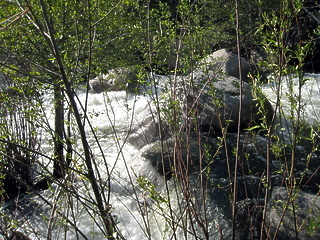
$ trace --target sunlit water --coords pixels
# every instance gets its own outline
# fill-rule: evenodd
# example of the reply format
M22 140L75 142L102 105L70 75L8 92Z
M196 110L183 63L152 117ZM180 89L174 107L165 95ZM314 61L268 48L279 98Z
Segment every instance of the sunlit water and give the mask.
M319 125L320 115L320 74L306 74L303 78L303 82L299 84L299 79L293 76L291 77L287 76L282 79L280 85L275 82L270 76L270 83L263 87L263 91L273 104L275 107L277 97L280 97L281 102L280 106L283 111L285 116L288 117L292 116L292 109L295 119L297 116L297 107L293 107L292 100L289 99L293 96L293 101L297 101L299 94L299 86L301 86L301 103L300 110L301 118L305 121L311 125L315 127ZM278 95L277 93L277 88L278 84L280 87Z
M155 186L155 190L166 199L170 196L171 208L176 218L179 218L180 211L177 194L181 200L181 193L176 192L173 181L168 181L166 189L163 177L141 156L143 149L139 150L126 142L126 138L133 122L140 113L152 102L150 96L136 95L123 92L91 93L87 94L84 90L78 90L77 95L79 107L87 108L88 119L85 123L88 141L92 151L97 168L96 174L101 181L101 185L105 185L105 196L110 197L109 201L112 214L117 222L117 227L125 239L147 239L149 235L154 239L170 239L173 234L166 219L170 217L168 203L153 203L149 198L149 193L139 187L136 180L140 175L150 180ZM16 218L19 222L19 230L26 233L32 239L83 239L82 234L88 239L105 239L106 234L99 219L99 214L91 210L90 203L69 195L55 182L49 189L41 192L41 196L27 196L21 200L20 204L24 210L16 214ZM41 152L52 158L53 146L52 136L49 130L54 128L54 121L53 98L52 94L46 94L42 106L44 110L43 115L39 115L38 122L43 128L41 135ZM94 201L94 196L89 183L81 174L75 174L65 181L61 180L61 184L66 184L81 197ZM227 228L227 223L221 210L209 202L206 213L212 220L209 224L212 236L220 234L216 225ZM71 167L79 171L86 168L83 158L83 151L79 136L72 135L74 153L73 160ZM52 171L53 162L44 157L39 161L47 167L48 171ZM184 232L178 229L174 231L178 239L185 238ZM75 227L65 221L66 216L82 233L75 232ZM76 130L76 126L72 123L71 127ZM49 202L51 206L44 202L44 199ZM110 176L110 187L107 180Z
M78 91L77 95L82 105L88 109L87 115L100 146L93 137L88 121L85 124L90 145L96 161L101 180L106 184L109 176L111 176L111 187L106 186L104 190L110 192L110 202L112 210L112 214L118 222L117 226L125 239L146 239L149 233L153 239L168 239L173 235L163 215L168 215L169 211L166 204L156 204L149 206L148 212L142 213L143 205L152 204L148 199L146 192L138 187L136 180L137 176L144 176L156 184L156 189L163 197L167 194L164 181L145 159L141 158L141 152L126 142L126 138L132 122L150 101L150 97L139 95L129 95L124 92L92 93L87 94L83 91ZM97 214L90 210L90 205L85 206L81 199L77 199L73 197L68 198L57 184L53 184L50 189L41 192L41 196L49 201L53 207L49 207L40 197L36 196L29 200L22 219L23 224L21 231L28 230L30 239L84 239L71 227L66 230L63 218L57 214L57 210L69 218L88 239L106 239L100 227L102 222L93 222L98 219ZM303 116L311 125L318 125L320 110L320 75L308 74L308 79L302 88ZM219 239L220 234L218 228L231 229L221 210L214 203L209 201L207 205L207 214L210 221L211 237ZM81 196L94 199L91 189L87 180L80 175L74 175L68 184ZM39 122L47 129L53 128L52 94L46 94L44 104L44 114L47 118L47 122L40 118ZM85 169L83 159L83 150L78 136L73 136L75 152L79 153L74 155L72 166L78 170ZM287 81L283 80L281 87L281 101L286 115L290 116L290 107L287 93L289 92ZM42 135L42 152L47 154L52 152L52 136L43 130ZM179 206L173 182L169 180L168 185L173 211L179 212ZM276 98L275 84L271 83L262 89L274 105ZM183 231L177 231L178 239L184 239ZM43 163L48 164L49 168L52 163L46 159L42 159ZM297 83L294 83L294 88L297 93Z

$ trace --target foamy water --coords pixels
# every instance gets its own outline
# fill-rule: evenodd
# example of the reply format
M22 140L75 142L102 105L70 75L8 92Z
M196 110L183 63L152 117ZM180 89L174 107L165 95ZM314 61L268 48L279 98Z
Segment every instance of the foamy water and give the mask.
M89 143L97 165L100 183L104 188L105 196L110 198L110 206L114 219L118 222L117 226L125 239L144 240L150 235L152 239L169 239L173 236L168 220L171 216L166 202L155 203L148 199L148 193L143 189L139 188L136 178L142 176L151 179L156 185L156 191L166 199L170 196L174 217L179 218L180 210L178 200L182 197L175 190L174 182L169 180L167 189L161 176L154 177L157 173L146 160L141 157L141 152L125 141L133 120L143 110L150 100L148 96L129 95L124 92L92 93L87 94L83 91L79 91L77 95L83 107L87 103L87 115L100 145L98 145L87 121L85 125ZM73 226L66 228L65 219L56 213L58 211L73 222L88 239L105 239L102 224L89 199L95 200L89 183L81 173L70 176L70 181L62 184L70 184L70 188L85 199L80 199L66 193L58 184L53 184L50 189L41 192L42 197L51 203L51 208L39 197L33 197L28 205L32 205L26 219L21 217L21 231L27 229L32 239L78 239L83 239ZM306 81L302 89L303 116L311 125L319 124L320 108L320 76L308 73ZM211 236L219 238L219 228L231 229L221 210L210 200L207 204L207 214L210 221L209 227ZM79 141L79 136L73 135L75 153L71 166L81 172L85 168L82 145ZM44 100L44 114L47 118L47 124L39 115L39 122L47 129L53 128L52 94L46 94ZM288 80L284 79L281 85L281 103L286 115L290 115ZM52 136L43 130L42 135L42 152L48 153L52 152ZM272 83L263 87L263 91L273 104L276 100L275 85ZM52 169L52 162L42 158L43 163L48 165L48 169ZM178 239L184 238L183 231L177 230ZM293 90L297 92L297 79L294 79ZM109 176L111 185L107 185ZM72 127L76 129L74 123Z
M299 79L293 76L291 77L288 76L283 78L281 81L279 95L277 94L277 84L270 77L270 83L263 87L263 91L273 104L275 105L278 95L281 101L281 110L282 108L286 117L290 117L291 115L292 104L290 100L291 92L293 93L293 99L297 99L299 95L299 86L302 86L300 91L301 93L301 109L300 113L303 120L314 126L318 126L320 118L320 74L305 74L303 84L299 84ZM297 116L297 112L295 110L295 116Z

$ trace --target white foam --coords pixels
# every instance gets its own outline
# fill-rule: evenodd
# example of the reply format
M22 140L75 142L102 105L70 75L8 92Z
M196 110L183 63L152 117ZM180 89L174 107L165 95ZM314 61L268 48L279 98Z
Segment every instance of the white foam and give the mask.
M294 109L292 99L296 102L299 96L299 87L302 86L300 91L301 93L301 110L300 108L301 119L313 126L317 126L320 121L320 74L305 74L303 79L304 83L299 85L299 78L295 77L286 76L281 80L280 89L279 93L277 95L277 90L278 84L276 83L270 78L271 82L263 87L263 91L275 106L278 96L280 99L281 105L281 109L283 109L284 113L287 118L291 118L293 112L295 119L297 116L297 111L290 112ZM292 88L292 90L289 89Z

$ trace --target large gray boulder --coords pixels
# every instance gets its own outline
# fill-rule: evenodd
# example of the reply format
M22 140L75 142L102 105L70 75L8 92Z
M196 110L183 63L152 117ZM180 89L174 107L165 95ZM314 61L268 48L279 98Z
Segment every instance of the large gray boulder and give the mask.
M294 215L292 208L292 204L289 204L288 208L283 216L284 209L287 203L289 197L289 193L287 189L283 187L275 187L273 190L267 213L267 219L268 227L270 231L270 239L273 239L280 221L281 223L279 229L275 238L279 240L308 239L320 239L320 230L319 226L320 214L319 210L320 208L320 198L316 195L306 193L301 191L294 196L291 197L294 199L295 211ZM298 238L296 238L295 223L297 227Z
M237 130L239 117L240 102L240 80L236 78L238 66L237 63L237 57L229 53L225 50L221 50L203 59L201 67L187 76L181 76L170 79L170 77L165 77L153 76L157 82L159 98L165 100L160 102L160 108L153 107L151 102L135 119L128 141L139 149L148 144L167 139L172 136L171 132L175 132L179 128L182 132L186 129L196 129L206 132L212 132L214 129L220 131L226 128L228 132L233 132ZM242 98L240 124L242 128L250 127L260 123L262 118L271 119L273 112L272 106L266 98L260 96L261 101L256 100L253 94L253 89L250 84L242 81ZM225 73L214 74L217 66L222 60L219 58L224 58L225 66ZM243 59L244 74L248 73L252 66Z
M238 55L230 52L226 49L221 49L209 55L200 61L199 66L199 70L206 73L210 77L215 77L221 73L240 79L239 70ZM249 63L245 58L241 57L241 76L243 81L249 81L249 73L253 73L257 71L257 66Z
M148 103L143 111L137 116L135 116L128 142L140 149L144 146L157 141L167 139L172 136L171 132L175 129L180 129L183 131L188 128L195 129L206 132L220 131L227 128L228 133L237 131L239 115L240 101L240 80L234 77L226 76L208 82L208 76L202 72L197 71L184 78L182 77L176 79L175 100L171 97L172 92L162 93L160 97L160 107L156 108L153 102ZM273 108L267 99L261 96L264 102L262 107L252 94L252 87L247 83L243 82L242 103L242 114L240 120L241 128L250 127L260 123L262 117L270 119L273 113Z
M178 88L177 95L180 101L183 119L188 119L189 122L196 122L203 129L211 130L212 128L217 129L228 128L228 131L233 131L237 129L239 116L240 102L240 80L232 76L220 75L218 79L211 79L205 72L197 71L190 76L189 83L185 83L183 87ZM268 100L262 96L261 97L264 103L262 107L252 94L253 89L248 83L242 82L242 110L240 123L242 128L249 127L260 122L262 117L264 116L268 119L272 118L273 109Z

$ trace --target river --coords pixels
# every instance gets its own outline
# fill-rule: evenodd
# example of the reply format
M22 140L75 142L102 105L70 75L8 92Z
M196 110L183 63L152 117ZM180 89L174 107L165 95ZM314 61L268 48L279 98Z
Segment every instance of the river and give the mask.
M177 239L192 239L192 232L184 232L186 221L178 218L184 215L181 200L182 193L178 191L174 180L164 181L163 177L141 156L143 149L137 149L128 143L126 141L133 119L145 109L147 103L152 101L151 96L144 95L128 94L123 91L116 92L96 93L91 92L87 95L84 90L77 90L77 97L84 106L87 101L87 115L95 134L93 134L90 125L86 123L87 134L92 153L96 162L96 173L99 177L99 183L109 200L112 215L116 221L119 230L125 239L139 240L146 239L171 239L175 235ZM93 205L94 197L89 183L83 175L74 172L65 180L52 184L49 189L40 192L41 197L34 194L27 194L17 204L21 206L20 211L16 211L12 215L18 230L25 233L32 239L83 239L80 232L85 235L87 239L105 239L104 231L96 209ZM310 125L319 126L320 112L320 75L314 74L306 74L307 80L302 89L303 117ZM207 228L212 239L220 239L222 231L225 237L231 234L232 228L228 219L222 209L215 205L215 200L209 199L206 203ZM52 156L52 136L44 129L53 129L52 94L44 94L43 115L39 117L39 123L44 128L41 132L41 152ZM71 166L81 173L85 167L83 159L83 151L78 136L73 134L72 139L75 152ZM283 79L281 86L281 102L285 115L290 116L290 101L287 94L289 92L287 80ZM277 97L275 88L276 84L272 81L263 87L263 91L274 105ZM52 169L52 162L40 157L39 161L48 169ZM140 176L142 180L150 180L144 188L137 180ZM173 215L177 223L173 231L170 219ZM297 95L299 85L295 80L293 89ZM13 208L12 203L2 208L7 210ZM79 230L66 222L67 217ZM150 199L151 192L155 194L157 200ZM65 191L64 187L69 185L72 192ZM44 202L43 198L50 202L51 206ZM170 207L166 201L170 198ZM107 181L110 176L110 187ZM76 129L76 125L72 124L72 128ZM44 116L48 121L43 121Z

